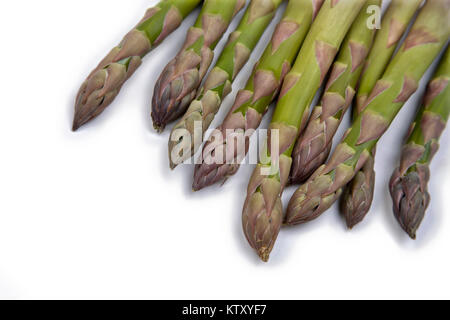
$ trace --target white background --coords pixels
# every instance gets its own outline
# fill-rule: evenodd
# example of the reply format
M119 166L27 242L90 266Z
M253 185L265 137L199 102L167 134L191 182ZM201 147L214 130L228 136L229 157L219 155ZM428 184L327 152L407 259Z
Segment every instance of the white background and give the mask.
M171 173L167 159L168 131L160 136L152 130L149 108L155 80L165 65L181 46L186 29L196 18L192 14L177 32L149 55L114 103L98 118L75 134L70 131L75 96L80 84L98 62L142 16L146 8L157 2L149 0L32 1L5 1L0 12L1 48L0 113L0 298L187 298L283 299L314 298L450 298L450 229L449 204L444 201L450 190L449 146L450 130L444 133L441 150L433 163L430 187L432 202L416 241L409 240L393 217L387 184L393 168L398 162L401 143L426 82L405 107L381 142L377 158L377 184L373 209L363 223L349 232L335 207L311 224L282 230L269 264L262 264L248 246L241 231L240 218L247 183L253 168L245 165L237 175L222 187L217 186L195 194L190 191L192 167L184 166ZM225 100L222 110L213 125L217 125L231 105L237 90L242 87L274 28L274 22L233 87L235 91ZM289 188L284 195L285 204L294 189Z

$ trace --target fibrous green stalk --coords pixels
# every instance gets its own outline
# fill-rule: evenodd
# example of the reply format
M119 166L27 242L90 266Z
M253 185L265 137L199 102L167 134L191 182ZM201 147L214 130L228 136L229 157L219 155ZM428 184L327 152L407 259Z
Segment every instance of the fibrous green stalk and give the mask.
M118 94L125 81L132 76L141 63L142 58L155 46L159 44L180 25L182 21L200 2L200 0L163 0L154 7L147 10L145 15L135 28L128 33L117 47L113 48L110 52L91 73L82 85L76 98L75 113L73 124L74 131L103 112L106 107L109 106Z
M213 51L218 42L226 31L234 16L242 9L245 4L245 0L205 0L199 16L194 26L190 28L187 34L186 40L181 50L177 55L165 68L161 74L155 85L152 103L152 116L155 129L161 132L169 122L176 120L183 115L190 103L195 97L198 89L212 62L214 55Z
M439 139L446 126L450 112L450 48L446 52L433 78L429 83L423 104L410 128L410 134L402 151L400 166L394 171L390 183L390 190L394 205L394 213L399 223L412 239L416 239L416 233L424 217L427 208L430 202L430 197L427 186L430 176L430 164L439 147Z
M197 97L190 105L184 116L180 120L173 128L169 141L169 156L171 169L193 156L201 144L204 132L207 130L215 115L218 112L223 100L232 90L231 86L234 79L248 60L253 50L267 27L272 20L282 0L252 0L249 5L237 29L230 35L229 40L217 62L199 92Z
M405 32L410 22L423 0L392 0L382 21L381 30L377 33L373 48L367 60L365 71L361 79L357 95L357 102L354 111L355 118L363 108L368 95L384 72L398 44ZM340 205L340 208L345 218L348 227L352 228L357 224L363 220L369 211L373 200L375 184L375 169L374 171L376 147L374 148L365 164L357 173L354 178L347 186L344 190Z
M364 62L371 47L376 28L368 28L367 23L371 14L368 10L371 6L381 6L381 0L368 0L346 36L334 65L324 93L321 100L323 104L314 108L308 123L297 142L292 155L293 163L290 177L291 183L302 183L321 165L326 161L330 152L334 136L346 112L353 100L356 86L364 66Z
M243 211L243 224L244 232L251 246L255 249L262 260L267 261L277 237L282 223L282 211L281 194L288 180L292 161L291 153L298 135L306 110L310 105L317 91L327 74L343 40L350 27L366 1L344 0L326 0L318 14L302 47L295 64L285 79L280 94L280 98L270 125L266 154L271 159L269 164L259 163L250 179ZM280 139L272 139L273 135Z
M245 133L258 128L270 104L276 97L286 74L290 71L291 66L294 61L310 27L312 22L323 3L323 0L290 0L283 17L277 26L270 42L255 68L244 89L240 90L233 106L223 122L216 130L217 134L213 134L204 145L202 152L201 163L195 166L193 189L198 190L219 182L224 181L238 171L241 162L247 154L249 147L250 136ZM234 147L237 143L236 136L244 137L243 141L244 147ZM216 161L207 161L214 154ZM215 140L217 136L221 137L220 141ZM217 155L223 155L220 159Z
M383 17L381 25L381 29L377 32L374 44L367 59L365 69L360 81L357 94L357 114L362 109L368 96L385 71L392 57L410 22L423 0L392 0Z
M416 91L420 80L428 68L439 53L450 35L449 19L450 7L450 0L428 0L418 17L404 43L373 90L366 102L366 106L355 120L329 161L315 172L310 179L295 192L289 204L286 219L286 223L290 225L304 223L316 218L326 210L336 201L345 185L352 180L355 175L366 162L378 141L387 130L399 111L412 94Z

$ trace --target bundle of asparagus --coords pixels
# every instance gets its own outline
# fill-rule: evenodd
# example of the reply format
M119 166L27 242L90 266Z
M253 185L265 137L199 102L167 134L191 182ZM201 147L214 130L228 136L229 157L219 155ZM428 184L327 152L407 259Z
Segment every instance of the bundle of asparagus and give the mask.
M446 125L450 112L450 48L446 52L433 78L430 82L424 99L423 106L419 111L415 120L412 124L407 142L403 148L400 165L393 173L390 183L390 190L394 204L394 213L399 223L412 239L416 239L416 233L423 219L430 200L430 196L427 189L427 185L430 177L430 171L429 166L439 147L439 139Z
M126 80L131 77L141 63L141 59L149 52L152 47L159 44L180 25L182 21L200 2L200 0L164 0L152 8L148 9L144 17L133 30L128 33L117 47L113 48L109 54L105 57L82 85L76 98L75 113L73 124L74 131L100 114L115 99Z
M185 42L181 50L177 55L165 68L161 74L155 86L152 103L152 115L154 127L157 131L162 132L168 123L177 119L185 112L187 107L194 98L200 85L212 62L214 55L213 50L227 29L234 16L242 9L245 4L245 0L205 0L200 14L193 27L189 29Z
M317 91L325 77L344 38L350 27L366 1L342 0L338 1L326 0L319 12L301 49L297 61L285 79L277 106L269 128L270 134L279 134L279 150L273 151L268 138L267 158L276 157L276 162L271 159L270 163L259 163L256 168L250 180L243 210L243 227L245 235L250 245L255 249L262 260L267 262L282 224L282 210L281 195L288 179L292 161L291 153L305 115L305 110L311 103Z
M200 145L194 142L201 142L204 132L207 130L215 115L218 111L223 100L231 91L232 82L249 59L250 55L270 22L273 18L276 11L282 0L252 0L244 16L236 30L231 34L228 42L217 62L216 66L212 69L203 86L199 91L198 97L192 102L182 119L174 126L169 139L169 157L170 165L172 169L194 155ZM186 136L180 136L179 132L183 132ZM175 151L174 156L171 151Z
M258 128L264 114L280 89L284 76L288 73L314 18L322 4L324 0L309 1L311 0L290 0L282 19L276 28L271 40L253 72L244 89L239 92L232 108L221 125L216 130L221 136L221 143L218 143L214 135L209 139L203 148L202 155L202 162L195 167L193 187L196 191L226 179L236 173L249 148L249 136L246 136L244 148L229 148L233 145L232 141L236 134L241 134ZM223 160L209 163L205 161L212 154L223 154Z
M404 104L417 89L420 79L448 41L450 34L450 0L427 0L401 47L394 53L422 0L392 0L382 21L381 30L376 33L367 26L370 6L381 6L382 0L290 0L286 10L262 56L256 65L244 89L240 90L231 109L223 122L204 145L200 164L195 166L193 189L198 190L233 176L248 152L251 133L258 127L271 102L280 94L262 156L249 182L242 215L243 231L250 245L263 261L268 261L283 222L287 225L295 225L315 219L331 206L345 190L340 206L350 229L364 218L372 204L375 174L374 159L377 142L386 131ZM170 122L184 115L172 131L169 152L172 169L196 151L204 134L231 88L233 81L244 65L275 14L282 0L251 0L249 6L202 87L198 89L213 59L213 51L234 17L246 4L246 0L205 0L197 22L190 28L182 49L163 71L155 86L152 108L154 127L160 132ZM438 149L440 138L450 114L450 51L448 47L434 76L429 83L423 104L414 121L402 153L400 165L393 173L389 186L394 203L394 213L402 228L414 239L431 198L426 188L430 177L429 166ZM127 79L132 75L150 49L163 41L201 1L197 0L164 0L148 11L143 19L107 56L89 76L78 93L73 126L74 131L100 114L114 99ZM352 125L327 163L333 138L355 95L357 99ZM290 176L291 182L304 182L291 198L284 218L281 197ZM329 78L319 106L314 108L310 118L307 109L330 70ZM244 136L244 147L235 144L238 135ZM191 136L186 141L179 131Z
M420 79L448 40L450 33L449 19L450 0L428 0L419 15L404 43L388 67L382 78L378 81L367 100L364 108L351 127L327 164L320 167L307 182L300 187L294 194L289 204L286 219L286 224L293 225L303 223L316 218L332 205L342 192L342 188L352 179L360 168L365 164L377 142L386 131L403 105L416 90Z

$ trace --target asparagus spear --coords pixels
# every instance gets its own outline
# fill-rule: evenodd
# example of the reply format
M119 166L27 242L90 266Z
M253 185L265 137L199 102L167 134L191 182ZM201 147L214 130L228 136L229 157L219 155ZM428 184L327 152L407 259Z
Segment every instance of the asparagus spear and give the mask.
M412 239L416 239L416 233L423 219L430 200L430 196L427 189L427 184L430 177L430 171L429 166L439 147L439 140L448 120L450 112L450 48L446 52L433 78L429 83L422 107L411 127L409 137L406 144L403 148L400 166L394 171L390 183L390 190L394 205L394 213L401 226L409 235Z
M193 189L197 191L218 182L223 181L236 173L249 148L249 137L245 141L245 146L241 149L237 148L232 150L228 148L237 133L247 132L258 127L264 114L280 89L284 76L288 73L314 18L322 4L324 0L290 0L283 17L277 26L271 40L249 79L244 89L240 90L233 106L223 122L217 129L223 140L220 144L211 136L205 144L202 153L202 162L195 166ZM212 153L216 154L222 154L224 157L223 161L217 161L209 163L205 161Z
M384 75L377 83L366 103L366 107L356 119L327 164L320 167L307 182L296 191L290 201L287 212L286 223L292 225L303 223L315 219L332 205L342 192L342 188L353 178L358 170L363 166L377 142L386 131L403 105L417 89L419 81L440 51L450 36L449 18L450 6L450 0L429 0L424 6L404 43L388 67Z
M194 143L202 140L204 132L207 130L215 115L218 111L223 100L231 91L231 83L251 56L250 55L273 17L282 0L252 0L244 16L236 30L230 36L229 41L218 60L217 64L212 70L203 86L199 91L197 98L191 103L187 111L180 121L173 128L169 142L169 155L170 165L172 169L195 154L199 145ZM180 128L189 134L189 139L184 139L178 135ZM189 152L179 154L175 157L172 157L172 150L188 150ZM199 126L201 131L197 129Z
M354 111L354 116L357 116L363 108L368 95L384 72L392 56L410 21L423 0L393 0L387 10L382 22L381 30L377 34L375 42L367 61L366 65L366 69L362 77L357 96L357 105ZM363 220L369 211L373 200L375 181L375 172L374 168L376 148L373 148L369 158L361 169L357 173L354 178L345 189L341 201L340 208L346 220L347 227L352 228Z
M369 94L370 94L376 83L380 79L391 59L398 44L405 32L411 20L423 1L421 0L392 0L382 20L381 28L378 32L372 49L367 59L366 66L359 85L357 95L357 108L358 114L362 109Z
M108 106L109 106L118 94L122 86L128 78L132 76L141 63L141 59L148 53L153 46L157 46L171 33L178 28L182 21L200 2L200 0L163 0L154 7L148 9L143 19L139 22L137 26L126 35L119 45L110 52L91 73L82 85L76 98L75 111L73 126L74 131L100 114Z
M297 142L292 155L293 161L290 178L292 183L299 183L303 182L321 165L325 162L328 157L331 147L333 138L344 116L352 101L355 94L355 89L363 68L364 63L373 41L375 30L367 27L367 22L369 15L366 9L374 5L381 6L381 0L368 0L349 31L333 66L331 74L324 93L322 97L322 106L318 106L313 109L312 114L308 123Z
M270 127L270 134L279 136L278 151L270 151L272 145L268 146L266 152L268 157L279 157L278 161L272 161L268 164L259 163L250 179L243 211L243 229L249 243L255 249L262 260L267 262L282 223L282 210L281 195L288 179L292 161L291 154L295 142L305 113L305 109L309 107L318 89L323 81L346 34L365 2L364 0L326 0L321 9L301 49L297 60L290 73L286 76ZM270 171L274 174L267 175L266 171ZM272 139L270 137L267 144L270 144Z
M205 0L200 14L194 26L189 29L184 45L181 50L173 60L166 66L155 85L152 103L152 115L154 127L157 131L162 132L167 124L181 116L185 111L190 102L194 99L198 88L212 62L214 55L213 50L227 29L234 16L242 9L245 4L246 0Z

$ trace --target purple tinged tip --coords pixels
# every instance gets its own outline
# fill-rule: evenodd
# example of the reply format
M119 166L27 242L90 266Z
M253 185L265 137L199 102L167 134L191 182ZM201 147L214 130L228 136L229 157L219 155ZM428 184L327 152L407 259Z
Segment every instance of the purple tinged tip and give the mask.
M75 112L75 114L72 126L72 131L75 132L81 127L88 122L90 121L88 120L82 120Z
M72 127L72 131L75 132L80 128L80 125L74 120Z
M404 231L414 240L416 239L416 233L422 222L427 208L429 204L430 198L429 194L426 190L422 190L420 186L421 186L420 176L414 170L405 175L400 175L398 169L397 169L392 176L390 184L390 191L394 204L393 208L395 217Z

